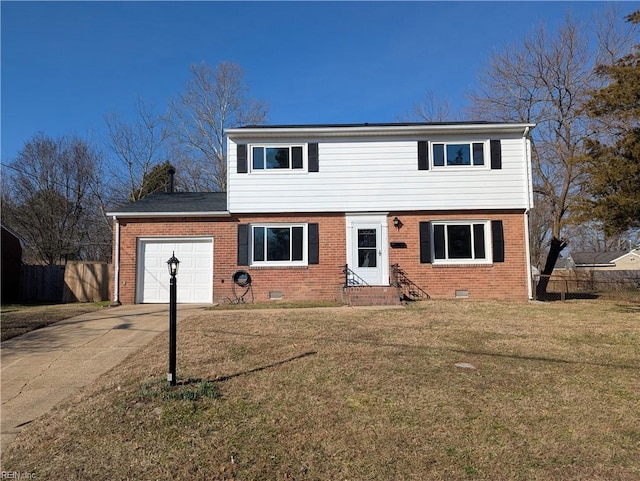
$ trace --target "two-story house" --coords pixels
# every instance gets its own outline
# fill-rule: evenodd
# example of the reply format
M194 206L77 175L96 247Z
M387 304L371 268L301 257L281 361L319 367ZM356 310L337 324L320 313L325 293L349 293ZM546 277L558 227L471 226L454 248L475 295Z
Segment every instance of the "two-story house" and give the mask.
M371 303L390 292L398 300L398 273L412 282L409 297L497 299L530 299L531 285L528 239L528 216L532 203L530 124L482 123L400 123L394 124L251 126L227 130L227 193L162 193L114 209L115 300L123 303L168 302L167 260L174 251L179 260L178 301L209 303L234 296L233 275L240 270L250 273L253 298L258 302L273 299L298 300L344 300L355 284L359 293L372 291Z

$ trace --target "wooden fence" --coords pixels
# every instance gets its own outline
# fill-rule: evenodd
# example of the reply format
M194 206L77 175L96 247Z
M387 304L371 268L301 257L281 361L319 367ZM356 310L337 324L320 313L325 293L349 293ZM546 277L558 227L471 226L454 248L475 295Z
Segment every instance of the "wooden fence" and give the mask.
M20 298L22 302L92 302L105 301L110 299L112 276L111 264L90 262L70 262L65 266L22 265L20 280Z
M60 302L63 295L65 267L56 265L49 266L39 265L22 265L20 269L20 300L23 302Z
M112 277L111 272L111 264L104 263L84 262L73 262L66 265L64 280L64 287L62 299L63 302L92 302L105 301L110 299L111 284Z

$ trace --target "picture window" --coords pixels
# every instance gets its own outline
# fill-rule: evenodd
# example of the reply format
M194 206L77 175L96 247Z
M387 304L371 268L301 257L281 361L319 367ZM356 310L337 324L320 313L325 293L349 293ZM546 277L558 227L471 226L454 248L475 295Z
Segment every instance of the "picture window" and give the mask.
M485 247L491 243L488 242L489 225L488 221L470 223L464 222L433 223L433 244L434 263L478 262L479 263L490 262L488 249Z
M269 265L278 264L297 264L302 265L306 264L306 225L253 225L251 238L252 242L252 265L256 265L265 264Z

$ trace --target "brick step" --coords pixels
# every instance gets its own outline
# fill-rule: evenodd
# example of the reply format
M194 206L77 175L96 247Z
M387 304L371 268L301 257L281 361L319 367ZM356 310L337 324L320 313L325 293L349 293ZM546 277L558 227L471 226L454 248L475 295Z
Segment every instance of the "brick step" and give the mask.
M355 306L386 306L401 305L401 295L397 288L389 286L355 286L344 288L343 293L344 300L348 305Z

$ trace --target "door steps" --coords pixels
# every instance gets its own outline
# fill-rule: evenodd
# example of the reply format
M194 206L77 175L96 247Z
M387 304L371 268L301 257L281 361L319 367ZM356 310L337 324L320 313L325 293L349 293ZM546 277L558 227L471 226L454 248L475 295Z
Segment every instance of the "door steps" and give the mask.
M343 288L343 299L349 306L391 306L402 305L401 295L397 287L391 286L349 286Z

